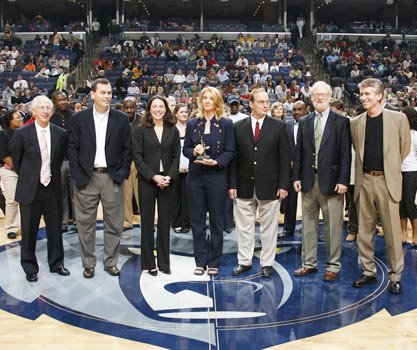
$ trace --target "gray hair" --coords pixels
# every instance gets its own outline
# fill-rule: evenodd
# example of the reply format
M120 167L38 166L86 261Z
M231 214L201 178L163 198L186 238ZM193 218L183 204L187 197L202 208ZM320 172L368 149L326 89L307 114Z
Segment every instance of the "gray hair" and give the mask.
M380 94L384 96L384 85L379 79L373 78L368 78L359 83L359 89L365 88L368 87L372 89L375 93Z
M314 83L310 90L310 94L313 95L314 95L316 90L322 88L326 90L331 97L332 91L332 89L330 85L323 81L316 81L318 82Z
M39 107L39 105L43 102L47 102L53 109L53 104L51 100L46 96L42 95L41 95L34 98L31 103L30 110L32 114L34 109Z

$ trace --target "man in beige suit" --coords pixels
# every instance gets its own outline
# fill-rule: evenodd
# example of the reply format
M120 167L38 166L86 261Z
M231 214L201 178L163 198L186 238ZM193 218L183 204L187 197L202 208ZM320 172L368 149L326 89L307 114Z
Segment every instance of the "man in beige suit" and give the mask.
M351 135L354 148L356 152L355 167L355 186L354 199L358 202L359 232L358 237L359 257L363 271L363 275L351 285L355 287L362 287L376 282L376 266L374 260L374 233L378 211L381 219L389 264L391 265L389 291L393 293L400 293L402 288L400 281L404 263L400 232L399 204L402 194L402 186L401 163L408 154L411 142L409 124L405 114L381 108L381 104L384 94L384 86L379 80L371 78L363 80L359 85L361 102L367 111L351 121Z

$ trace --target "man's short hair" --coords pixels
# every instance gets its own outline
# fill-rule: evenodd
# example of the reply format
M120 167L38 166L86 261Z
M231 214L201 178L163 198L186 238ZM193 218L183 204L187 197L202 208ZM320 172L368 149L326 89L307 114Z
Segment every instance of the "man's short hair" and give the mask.
M106 85L111 85L110 81L107 79L103 78L99 78L95 80L94 80L91 87L91 89L94 93L97 89L97 85L99 84Z
M384 96L384 86L382 82L378 79L374 78L368 78L359 83L359 89L368 87L373 89L375 93L380 94Z

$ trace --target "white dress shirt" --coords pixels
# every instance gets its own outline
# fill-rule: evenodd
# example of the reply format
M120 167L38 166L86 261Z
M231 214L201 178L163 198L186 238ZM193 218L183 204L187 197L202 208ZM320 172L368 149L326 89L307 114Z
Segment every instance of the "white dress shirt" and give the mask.
M94 105L93 110L93 116L95 128L96 140L96 151L94 163L94 168L102 167L106 168L107 164L105 152L105 146L107 127L108 122L109 110L103 114L97 112Z
M252 127L253 135L255 134L256 122L259 122L259 127L261 131L262 127L262 126L265 119L265 116L260 119L258 119L254 118L251 114L251 123Z

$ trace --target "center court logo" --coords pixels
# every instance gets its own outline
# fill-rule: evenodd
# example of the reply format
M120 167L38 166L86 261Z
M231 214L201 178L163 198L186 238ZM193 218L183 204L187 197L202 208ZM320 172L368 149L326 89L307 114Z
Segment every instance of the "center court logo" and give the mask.
M400 305L402 299L388 300L385 292L387 267L378 259L379 282L372 290L353 289L350 285L353 276L358 275L357 253L354 247L344 246L343 267L339 282L328 284L313 276L302 279L293 279L291 273L299 265L300 242L292 242L280 247L274 267L273 279L263 279L260 275L259 259L254 259L253 270L237 278L230 275L236 262L236 245L233 235L228 235L225 242L225 251L219 276L213 280L206 276L193 276L194 262L192 256L184 252L190 252L191 235L173 236L171 261L172 275L160 274L155 278L140 270L138 231L134 230L125 235L119 264L122 268L120 279L111 277L97 267L97 273L93 280L83 280L77 234L67 234L65 240L66 264L71 271L71 277L65 278L49 273L46 263L46 242L42 238L38 243L38 255L40 263L39 283L28 284L20 267L20 248L17 244L4 247L0 253L0 261L5 270L0 279L2 306L5 310L33 319L44 313L61 321L95 331L156 345L171 349L182 348L186 343L187 349L230 348L230 344L247 349L258 349L286 342L295 338L300 338L328 331L356 322L369 316L390 304ZM102 232L98 232L98 257L102 255ZM319 244L319 260L325 261L325 247Z

